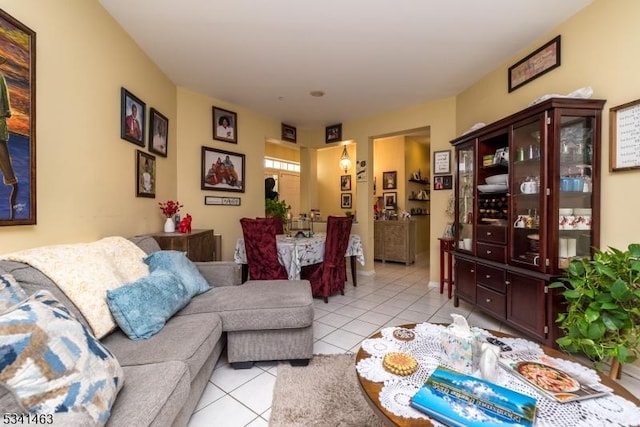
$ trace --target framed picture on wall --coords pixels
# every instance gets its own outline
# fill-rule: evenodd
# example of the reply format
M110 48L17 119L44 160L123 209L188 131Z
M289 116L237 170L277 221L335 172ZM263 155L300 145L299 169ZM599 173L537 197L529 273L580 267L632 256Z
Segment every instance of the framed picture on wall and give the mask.
M435 151L433 155L433 174L447 174L451 173L451 150L445 150L441 151Z
M140 146L145 147L144 131L145 125L146 104L122 86L121 91L121 138Z
M281 134L282 132L281 138L282 140L295 143L297 142L297 131L295 127L282 123L281 126Z
M351 209L352 207L352 193L342 193L341 196L341 208L346 209Z
M382 188L383 190L392 189L396 189L397 187L397 171L386 171L388 172L383 172L383 183Z
M342 124L337 124L335 125L327 126L326 129L326 138L325 142L328 143L337 142L342 140Z
M396 209L397 205L397 192L384 192L383 194L383 198L385 209L394 210Z
M34 31L0 9L0 74L0 102L4 112L0 118L0 126L3 130L0 134L0 181L0 226L25 225L36 225L36 137L35 124L36 102L35 95L36 35ZM6 109L11 112L10 118L6 113Z
M156 160L155 156L149 154L139 150L136 150L136 197L142 197L155 198L156 188Z
M233 143L237 143L237 114L231 111L222 109L214 106L212 107L213 123L213 139Z
M351 175L342 175L341 178L341 191L350 191L351 189Z
M210 147L203 146L201 152L202 167L201 184L201 190L211 190L235 192L245 192L245 155L233 152Z
M168 140L168 125L169 121L168 118L155 109L151 107L150 112L149 141L149 151L164 157L167 157Z
M453 183L452 175L444 175L442 176L435 176L434 179L434 190L443 190L452 189L452 181Z

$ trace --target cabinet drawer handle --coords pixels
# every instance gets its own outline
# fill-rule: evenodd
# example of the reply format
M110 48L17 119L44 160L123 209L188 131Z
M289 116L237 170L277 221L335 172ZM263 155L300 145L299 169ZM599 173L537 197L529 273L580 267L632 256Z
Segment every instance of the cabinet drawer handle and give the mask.
M489 298L487 298L486 301L487 303L491 303L493 301Z
M474 273L474 269L470 269L470 273Z
M487 254L491 254L493 252L491 250L487 250L486 252Z
M485 277L487 279L491 278L491 275L490 274L486 274Z
M492 234L492 232L486 232L486 236L491 236Z
M505 280L505 285L510 285L511 283L511 282L507 280L506 282Z

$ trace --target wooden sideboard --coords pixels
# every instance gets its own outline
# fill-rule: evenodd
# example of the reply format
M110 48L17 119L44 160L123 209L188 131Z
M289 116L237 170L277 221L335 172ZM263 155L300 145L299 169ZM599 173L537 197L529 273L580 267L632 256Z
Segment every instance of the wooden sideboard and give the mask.
M378 259L384 262L389 261L403 262L407 265L412 264L415 260L415 249L416 221L412 220L376 220L374 223L374 259Z
M162 250L173 250L186 252L189 259L195 262L200 262L213 261L215 249L214 238L214 232L211 228L207 230L194 230L190 233L181 233L177 232L169 233L160 233L150 234L158 243Z

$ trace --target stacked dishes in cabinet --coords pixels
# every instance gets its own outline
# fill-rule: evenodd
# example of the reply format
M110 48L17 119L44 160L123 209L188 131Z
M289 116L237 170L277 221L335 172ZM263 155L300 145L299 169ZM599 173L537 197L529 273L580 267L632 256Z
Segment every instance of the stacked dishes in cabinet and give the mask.
M589 256L590 240L590 234L580 233L580 230L591 230L592 218L592 208L559 208L559 220L558 227L561 232L558 244L558 268L567 268L572 258L585 256Z

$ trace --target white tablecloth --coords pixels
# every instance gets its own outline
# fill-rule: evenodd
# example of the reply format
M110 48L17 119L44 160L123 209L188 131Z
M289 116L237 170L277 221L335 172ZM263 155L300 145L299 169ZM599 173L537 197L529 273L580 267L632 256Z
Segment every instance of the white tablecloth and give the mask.
M304 237L298 238L281 235L276 235L278 256L279 262L287 269L289 280L295 280L300 278L300 273L303 266L319 263L323 261L326 237L326 233L317 233L310 237ZM361 239L359 235L351 233L345 257L355 256L360 264L364 265L365 261ZM239 264L247 264L246 252L243 237L237 240L234 253L234 261Z

